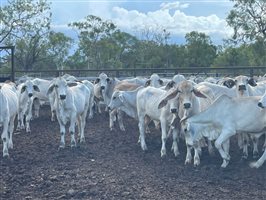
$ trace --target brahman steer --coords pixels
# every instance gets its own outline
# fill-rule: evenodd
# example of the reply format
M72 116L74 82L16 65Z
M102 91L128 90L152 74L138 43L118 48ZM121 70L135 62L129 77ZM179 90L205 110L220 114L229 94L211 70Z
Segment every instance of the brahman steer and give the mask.
M3 142L3 155L5 157L9 157L8 148L13 148L13 143L12 136L14 128L14 124L15 118L18 112L18 97L15 86L7 83L5 83L0 85L0 126L2 126L2 133L1 137Z
M263 96L261 98L258 103L258 106L262 108L266 108L266 89L265 92Z
M89 100L90 104L89 111L89 119L92 119L93 117L94 112L93 114L94 99L94 86L91 82L87 80L84 80L80 82L84 83L83 84L87 86L90 91L90 96Z
M141 148L144 150L147 150L147 146L145 140L145 128L146 124L145 122L145 118L148 117L152 120L155 120L161 123L161 131L162 133L161 140L162 138L161 156L165 156L166 154L165 142L166 143L168 129L169 129L174 116L170 111L170 104L167 104L164 108L160 109L158 107L159 104L164 97L166 93L166 91L161 89L148 86L148 87L142 89L138 91L136 99L137 107L137 111L139 123L138 124L139 128ZM178 144L177 146L178 135L176 127L173 131L173 144L172 149L174 152L175 156L179 155Z
M169 107L164 109L169 109L169 112L174 113L176 114L178 118L176 119L181 119L181 118L193 116L201 111L200 107L200 103L199 99L202 98L206 98L206 96L194 87L194 86L193 82L186 80L177 85L177 87L169 91L165 98L161 99L161 101L159 104L158 108L161 108L165 106L169 100L173 99L173 101L176 101L176 107L170 106ZM186 157L185 164L191 163L192 157L191 153L192 147L192 146L188 144L188 139L189 138L185 137L187 149L187 153ZM197 146L193 146L195 152L194 157L194 165L198 165L200 164L200 160L199 155L201 153L201 149L199 145ZM179 124L179 121L175 123Z
M75 124L77 121L78 127L78 134L80 137L80 143L85 142L84 130L86 121L86 117L90 104L89 97L90 99L90 91L84 84L78 83L69 83L69 86L63 77L59 77L54 80L53 84L49 87L48 92L48 96L54 89L55 93L55 97L56 115L60 126L61 140L59 148L60 149L65 147L65 131L66 133L65 126L69 120L70 124L69 131L71 135L71 147L76 147L75 134Z
M163 80L159 77L159 75L154 73L154 75L153 73L147 81L146 80L145 86L151 86L157 88L158 88L164 85L164 84Z
M262 96L264 92L266 89L266 82L258 82L256 83L253 78L251 78L242 75L240 76L235 77L235 85L237 97L258 96ZM243 147L243 158L247 158L248 156L248 139L249 141L248 133L244 134L240 134L239 137L239 145L242 149ZM258 139L260 136L259 134L256 136L251 135L252 140L253 144L253 157L255 158L259 155L258 150ZM265 141L264 146L266 146L266 134L265 137ZM261 136L263 134L262 132Z
M225 168L228 164L230 159L229 152L229 138L236 134L250 133L254 134L262 132L266 129L266 110L261 109L257 105L260 97L255 97L231 98L225 95L222 95L206 110L196 115L180 120L185 134L189 134L193 140L190 145L198 141L203 137L207 137L211 140L215 140L215 145L219 152L223 160L221 167ZM258 162L251 165L257 168L261 166L265 160L266 150Z
M120 81L117 79L108 77L105 73L101 73L96 79L94 83L95 83L94 88L94 94L97 99L98 103L97 105L99 113L101 113L99 106L99 105L102 101L104 105L108 106L109 102L110 103L114 88Z
M118 121L120 129L120 130L125 131L125 129L122 118L123 116L123 110L122 112L120 108L116 108L118 109L109 109L109 126L111 131L114 130L114 122L116 119L116 114L117 116ZM120 81L115 87L113 91L112 97L110 103L109 102L109 106L112 101L112 99L116 98L116 96L114 96L114 93L120 91L131 91L139 87L140 85L135 84L126 82L124 81Z
M124 112L129 116L137 120L138 120L137 108L136 101L137 92L145 87L141 86L136 89L131 91L115 91L112 96L111 102L109 103L108 108L111 112L116 109L120 109L119 110ZM146 133L150 133L150 131L148 125L150 121L148 118L145 118L146 129Z
M54 98L54 93L50 93L48 96L47 93L49 87L53 82L53 80L48 80L37 78L36 78L32 80L33 84L38 86L39 90L39 92L38 93L34 93L33 98L34 99L33 101L34 115L36 118L40 116L39 115L40 105L47 102L50 104L51 114L51 121L55 121L55 113L54 102L55 96Z
M33 97L36 92L40 92L40 91L39 87L32 82L32 80L27 80L26 82L21 84L18 86L19 104L18 121L17 130L20 130L25 128L24 121L24 116L26 116L26 132L30 132L30 120L32 119L32 115Z

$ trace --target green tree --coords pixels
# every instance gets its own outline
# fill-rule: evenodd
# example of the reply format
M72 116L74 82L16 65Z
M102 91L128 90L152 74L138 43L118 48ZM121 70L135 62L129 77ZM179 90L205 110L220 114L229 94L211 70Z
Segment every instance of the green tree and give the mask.
M48 47L48 53L50 57L54 62L57 69L63 69L66 61L69 54L69 51L73 43L73 39L66 36L64 33L51 31L49 35L47 49Z
M227 21L228 25L232 27L234 30L233 40L247 40L251 41L257 38L261 38L266 39L266 1L264 0L230 0L234 2L234 4L233 9L232 9L227 17Z
M24 37L24 33L20 30L33 30L37 26L46 26L46 27L50 25L50 21L51 13L49 12L50 8L46 0L40 0L36 1L28 0L9 0L6 5L0 8L0 22L1 26L0 33L0 43L4 43L7 39L9 41L15 38L20 38Z
M186 56L187 60L186 60L188 68L189 67L209 67L213 62L216 56L216 46L212 44L210 37L203 33L195 32L197 31L193 31L191 32L186 34L185 38L187 43L185 46L186 46Z
M101 55L99 43L100 40L107 37L110 37L112 33L116 30L116 27L112 22L108 21L104 21L99 17L92 15L88 15L90 16L85 17L85 20L81 22L74 22L69 24L69 26L73 28L78 30L79 34L79 48L83 53L86 57L88 64L88 68L100 68L101 66ZM92 64L93 66L90 65Z
M1 30L1 39L0 41L7 45L16 45L15 57L17 66L22 69L27 70L37 67L38 63L44 59L48 33L50 28L51 19L50 4L48 4L46 0L33 1L29 0L16 0L12 1L8 1L8 4L2 8L0 13L2 21L3 27Z

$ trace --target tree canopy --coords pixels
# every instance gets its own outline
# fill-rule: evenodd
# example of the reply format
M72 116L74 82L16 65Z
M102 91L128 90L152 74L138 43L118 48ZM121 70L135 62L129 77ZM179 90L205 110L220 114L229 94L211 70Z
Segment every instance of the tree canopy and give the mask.
M193 31L185 34L185 44L177 44L173 42L169 42L172 36L166 28L159 28L152 30L148 27L140 30L134 35L121 31L112 21L101 19L99 16L89 15L80 21L69 23L68 26L78 32L78 39L75 40L67 36L62 32L56 32L50 28L52 15L50 7L51 4L44 0L30 1L32 0L9 0L5 5L1 7L0 14L1 25L0 34L0 41L1 45L15 45L16 68L26 70L37 69L105 69L128 68L170 68L203 67L232 66L266 66L266 4L265 0L233 0L234 6L228 15L226 20L229 26L234 29L234 33L231 39L234 43L226 41L223 45L214 45L210 36L204 33Z

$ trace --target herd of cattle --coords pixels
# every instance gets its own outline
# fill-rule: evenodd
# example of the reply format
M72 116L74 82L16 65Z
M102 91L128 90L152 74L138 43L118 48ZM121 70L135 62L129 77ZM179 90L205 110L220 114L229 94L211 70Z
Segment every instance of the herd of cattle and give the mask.
M102 107L109 112L109 124L110 130L114 130L114 123L117 121L121 130L125 132L126 128L123 123L123 115L125 114L137 120L139 129L139 141L143 150L147 150L145 139L145 133L150 133L149 125L152 121L157 129L161 129L161 137L162 143L161 156L166 156L166 139L172 135L172 149L175 156L179 155L178 145L180 140L185 141L187 149L185 164L191 163L193 158L194 165L200 165L201 148L207 146L211 156L214 152L213 141L223 160L221 167L226 167L230 161L229 149L231 136L236 135L239 147L243 152L243 158L248 158L248 145L253 147L253 157L257 158L261 151L265 151L257 161L250 164L251 167L259 168L266 159L266 76L255 77L239 76L232 78L227 77L218 79L211 77L206 78L192 77L186 78L180 74L175 75L172 79L160 78L158 74L152 74L149 78L139 77L121 80L109 77L105 73L101 73L93 82L86 80L80 80L73 76L67 74L50 80L35 78L25 77L15 83L11 82L0 83L0 123L2 127L3 157L9 157L8 149L13 147L12 135L14 131L15 118L17 117L17 129L30 132L30 123L34 123L32 119L39 116L40 106L44 103L49 103L51 110L51 120L55 121L56 117L60 127L61 138L59 148L65 148L65 140L66 126L69 122L69 132L71 136L71 147L76 147L75 132L75 126L78 125L78 140L81 144L85 142L84 130L87 116L92 119L95 112L103 113ZM265 141L261 150L259 148L259 140L264 137ZM194 157L191 156L194 149Z

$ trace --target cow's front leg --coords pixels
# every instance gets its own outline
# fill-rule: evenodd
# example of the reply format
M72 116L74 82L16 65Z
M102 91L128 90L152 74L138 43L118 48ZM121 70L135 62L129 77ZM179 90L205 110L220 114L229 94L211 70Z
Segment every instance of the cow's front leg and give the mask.
M65 125L61 122L59 122L60 128L61 139L60 142L59 150L65 148L65 131L66 133L65 129Z
M71 148L76 147L75 134L75 122L76 122L74 117L73 117L70 122L69 133L70 131L71 137ZM85 141L85 138L83 138L84 139ZM84 137L84 135L82 136Z
M119 125L121 131L125 131L125 128L123 122L123 111L122 111L118 109L117 114L118 121Z
M12 116L9 123L9 129L8 127L9 137L8 148L13 149L13 137L14 125L15 117L17 116Z
M112 111L109 111L109 126L111 131L115 130L114 129L114 123L116 120L116 116L117 110L116 109Z
M191 146L187 144L187 146L186 144L187 150L185 164L190 164L192 160L192 156L191 152L192 148Z
M38 118L39 116L40 104L40 100L37 98L36 97L33 101L34 111L34 118Z
M167 126L165 121L163 120L161 120L161 127L162 131L160 132L162 132L161 139L162 143L161 152L161 157L167 156L166 155L166 146L165 148L167 137L167 129L166 125Z
M29 133L31 132L30 127L30 122L32 117L31 114L28 113L26 116L26 132Z
M177 128L173 128L172 132L173 136L173 141L171 150L172 148L173 151L175 156L177 157L180 153L179 154L178 143L178 138L179 140L178 136L178 132Z
M139 123L138 123L140 135L139 138L141 145L142 150L145 150L143 151L147 150L147 146L145 140L145 126L144 117L140 116L142 117L139 117Z
M198 146L200 145L196 145L194 148L194 166L199 166L200 165L200 161L201 147Z

